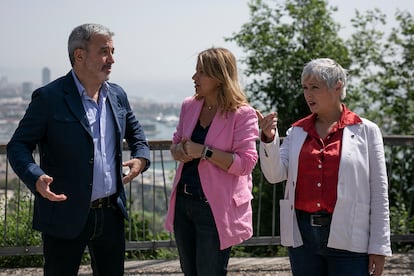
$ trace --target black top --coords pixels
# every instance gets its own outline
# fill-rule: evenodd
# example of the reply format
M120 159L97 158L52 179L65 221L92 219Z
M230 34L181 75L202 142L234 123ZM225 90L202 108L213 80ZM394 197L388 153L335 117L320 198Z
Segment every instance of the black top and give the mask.
M178 186L180 188L182 188L184 184L191 187L192 190L197 190L202 191L200 179L198 171L198 166L201 158L197 158L190 161L184 164L182 171L180 180ZM198 121L192 134L191 139L194 143L204 144L206 136L208 132L210 125L205 128L202 127L199 120Z

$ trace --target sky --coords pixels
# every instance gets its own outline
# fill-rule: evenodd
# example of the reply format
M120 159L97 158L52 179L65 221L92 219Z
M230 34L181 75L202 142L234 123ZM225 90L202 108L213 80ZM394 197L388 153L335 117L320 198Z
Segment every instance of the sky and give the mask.
M73 28L84 23L100 23L110 28L114 33L115 58L110 81L115 82L124 87L129 95L147 100L162 102L180 102L187 96L192 95L194 91L191 77L194 72L197 54L204 49L212 47L225 47L232 51L238 59L243 58L243 51L231 42L226 42L224 38L239 32L244 23L249 22L250 14L247 0L123 0L117 1L99 0L28 0L0 0L0 25L2 29L2 38L0 56L0 79L5 76L9 83L33 82L35 86L41 84L41 70L47 66L51 71L52 80L69 72L70 66L67 50L67 39ZM340 34L346 37L351 32L350 21L356 10L362 11L376 7L386 14L391 22L396 9L414 12L414 0L328 0L329 5L337 6L338 10L334 15L334 20L344 27Z

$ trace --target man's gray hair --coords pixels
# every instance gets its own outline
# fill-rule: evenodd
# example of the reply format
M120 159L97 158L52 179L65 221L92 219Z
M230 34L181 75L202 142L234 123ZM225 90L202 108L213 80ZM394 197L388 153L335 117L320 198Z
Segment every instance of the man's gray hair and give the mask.
M76 49L83 49L87 50L90 39L93 35L103 35L111 38L115 34L109 30L110 29L100 24L86 23L88 24L83 24L74 28L71 33L68 40L68 49L69 57L72 67L75 60L74 53Z

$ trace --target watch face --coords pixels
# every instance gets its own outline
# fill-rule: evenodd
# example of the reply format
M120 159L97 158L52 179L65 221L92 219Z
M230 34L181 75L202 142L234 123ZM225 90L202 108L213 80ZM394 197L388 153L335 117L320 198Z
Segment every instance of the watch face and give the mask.
M205 156L208 158L210 158L213 154L213 150L212 152L209 148L206 152Z

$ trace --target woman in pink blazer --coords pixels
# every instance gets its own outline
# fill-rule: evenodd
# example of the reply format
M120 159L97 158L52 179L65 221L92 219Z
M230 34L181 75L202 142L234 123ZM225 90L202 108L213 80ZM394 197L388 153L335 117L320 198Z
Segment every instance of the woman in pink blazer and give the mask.
M185 275L226 275L231 246L242 242L252 236L252 178L251 173L258 159L256 144L258 137L258 125L256 112L248 103L238 81L238 72L234 55L225 48L212 48L199 53L197 61L196 72L193 76L195 87L195 95L185 99L182 105L179 122L173 137L173 142L170 150L174 159L180 162L174 181L168 212L165 225L167 230L174 232L182 269Z

